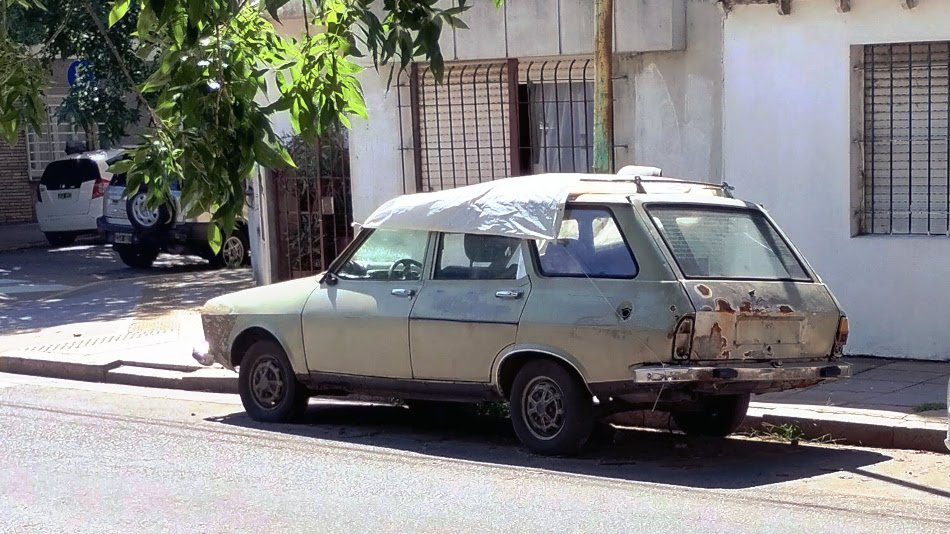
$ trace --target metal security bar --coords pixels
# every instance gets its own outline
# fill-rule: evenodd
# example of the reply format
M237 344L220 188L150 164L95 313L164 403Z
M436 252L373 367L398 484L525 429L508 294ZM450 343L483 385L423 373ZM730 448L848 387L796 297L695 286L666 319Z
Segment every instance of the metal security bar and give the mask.
M526 62L511 59L497 62L446 66L441 85L426 65L413 65L408 75L400 77L397 94L400 111L400 138L404 152L403 165L404 177L413 177L418 191L437 191L512 176L550 172L589 172L593 162L592 138L593 120L593 62L587 59Z
M346 134L342 130L339 135L327 135L312 146L297 139L290 142L290 150L297 165L297 169L275 171L273 177L277 233L277 274L281 281L315 274L327 268L332 260L341 252L353 237L351 190Z
M75 139L86 140L86 134L75 126L60 121L57 115L57 110L66 96L61 94L49 94L44 96L46 108L46 113L41 132L34 132L30 129L27 130L27 144L30 178L36 180L41 177L46 167L50 162L65 156L67 143Z
M950 131L950 99L947 94L950 83L950 43L946 42L869 45L864 47L864 189L862 231L871 234L950 235L950 143L947 136Z

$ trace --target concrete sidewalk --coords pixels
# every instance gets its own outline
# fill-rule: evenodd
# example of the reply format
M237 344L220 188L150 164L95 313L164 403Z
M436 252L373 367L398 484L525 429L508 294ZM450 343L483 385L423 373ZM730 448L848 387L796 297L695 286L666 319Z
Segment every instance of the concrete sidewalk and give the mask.
M25 223L21 224L6 224L0 225L0 252L4 251L47 246L47 242L45 236L40 228L38 223Z
M795 439L811 439L866 446L947 452L943 442L947 432L946 389L950 374L950 363L862 358L850 358L855 373L851 379L821 384L807 389L758 396L753 399L743 430L758 435L793 435ZM50 328L35 333L0 337L0 372L4 372L150 387L231 393L237 393L237 374L219 367L202 367L191 358L191 349L202 337L199 317L195 311L184 311L151 318L93 322ZM616 424L667 429L672 425L667 413L635 412L613 419Z

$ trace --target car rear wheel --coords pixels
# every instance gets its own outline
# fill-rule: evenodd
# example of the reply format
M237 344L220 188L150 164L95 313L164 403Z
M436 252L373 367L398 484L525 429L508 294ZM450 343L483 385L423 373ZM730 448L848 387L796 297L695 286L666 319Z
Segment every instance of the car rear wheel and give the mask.
M594 425L594 409L592 397L578 377L562 365L549 360L538 360L527 363L518 373L513 383L511 395L511 417L514 431L525 446L536 453L548 455L570 455L578 453L589 439Z
M250 256L250 248L247 230L243 228L238 228L229 236L224 240L218 253L209 260L212 266L219 268L237 268L249 264Z
M74 233L66 232L45 232L45 236L49 244L53 247L62 247L71 245L75 240L76 236Z
M305 386L299 383L283 349L275 341L265 339L256 342L248 349L239 366L239 391L243 406L250 417L257 421L273 423L288 422L299 418L305 413L309 399L309 392Z
M722 395L705 397L702 401L702 407L700 411L679 412L672 412L672 417L678 428L687 434L692 435L719 437L725 437L738 429L745 417L749 406L750 394L741 394L739 395Z
M151 267L159 253L158 248L150 247L139 245L124 245L116 244L112 246L118 254L123 263L132 268L137 269L147 269Z

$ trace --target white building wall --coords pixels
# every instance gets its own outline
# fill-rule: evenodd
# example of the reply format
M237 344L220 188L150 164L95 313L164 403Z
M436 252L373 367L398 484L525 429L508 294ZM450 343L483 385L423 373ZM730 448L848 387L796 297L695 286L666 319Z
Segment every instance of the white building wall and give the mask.
M692 1L687 4L686 50L680 51L651 52L631 56L633 84L626 88L627 95L617 90L617 113L632 113L632 116L617 115L616 119L626 118L626 124L620 127L627 129L624 141L633 147L629 155L617 150L618 164L626 155L629 162L661 167L665 175L718 183L722 181L721 143L722 125L721 120L723 69L722 64L723 20L721 11L714 3L706 1ZM626 80L620 80L614 87L619 90Z
M852 142L851 46L876 43L950 40L950 1L922 0L916 9L904 9L897 0L853 0L850 13L837 13L834 2L822 0L794 0L790 16L779 16L774 6L737 6L726 17L724 51L724 178L737 187L740 196L764 203L837 295L852 321L848 353L950 360L950 328L946 327L946 300L950 295L950 241L946 237L852 236L851 215L852 151L861 151L861 145Z
M615 108L616 166L638 163L661 166L666 174L721 181L722 30L722 13L710 0L615 0L616 15ZM506 3L502 10L495 9L488 1L476 2L464 18L471 30L447 31L441 40L446 61L471 61L515 57L520 59L589 56L593 50L593 4L588 0L520 0ZM371 68L361 75L370 118L366 121L354 119L350 140L354 218L361 221L386 199L415 190L411 157L403 170L396 88L386 89L387 73L378 74ZM402 147L412 147L409 111L404 111Z

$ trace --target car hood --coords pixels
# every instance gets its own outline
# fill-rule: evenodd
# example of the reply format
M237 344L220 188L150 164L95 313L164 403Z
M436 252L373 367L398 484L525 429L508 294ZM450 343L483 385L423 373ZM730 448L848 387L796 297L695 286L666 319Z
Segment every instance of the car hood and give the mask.
M319 287L318 276L312 276L274 284L257 287L223 295L209 300L201 309L201 314L214 315L241 314L299 314L312 292Z

